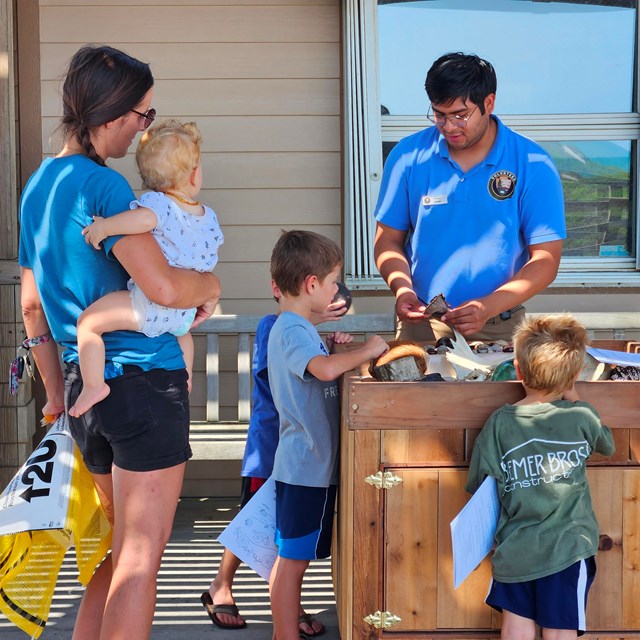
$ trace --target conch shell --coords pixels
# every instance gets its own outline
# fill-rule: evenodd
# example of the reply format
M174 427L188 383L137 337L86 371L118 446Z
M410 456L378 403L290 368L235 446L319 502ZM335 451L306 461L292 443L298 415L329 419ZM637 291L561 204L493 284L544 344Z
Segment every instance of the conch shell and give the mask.
M418 344L408 341L389 341L390 350L377 359L372 360L369 367L369 372L374 379L384 381L409 381L418 380L424 376L427 368L426 355L424 349Z

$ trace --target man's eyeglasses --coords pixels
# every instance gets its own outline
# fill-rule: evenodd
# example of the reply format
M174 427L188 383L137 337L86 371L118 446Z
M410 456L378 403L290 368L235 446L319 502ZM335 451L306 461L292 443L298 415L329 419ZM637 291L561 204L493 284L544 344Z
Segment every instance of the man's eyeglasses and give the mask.
M467 116L456 115L446 115L433 113L431 106L427 115L427 118L437 126L441 127L446 125L447 119L455 126L462 128L466 127L469 120L478 108L477 105Z
M147 129L152 123L155 119L156 115L156 110L153 108L151 108L145 113L140 112L133 109L129 110L140 117L144 118L144 128Z

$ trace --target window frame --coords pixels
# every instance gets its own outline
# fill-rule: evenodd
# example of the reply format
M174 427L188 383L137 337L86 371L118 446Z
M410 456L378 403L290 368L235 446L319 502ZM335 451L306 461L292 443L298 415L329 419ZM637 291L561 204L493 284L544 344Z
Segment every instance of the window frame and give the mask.
M345 229L345 281L350 288L364 290L388 289L377 270L373 257L373 241L375 234L375 222L373 214L379 191L383 167L382 158L382 142L395 142L430 125L426 116L381 116L378 81L377 0L343 0L345 103L345 187L344 191ZM558 277L550 287L636 287L640 285L640 163L640 116L638 112L640 76L639 53L640 11L636 8L635 85L633 89L633 111L628 113L598 113L515 115L497 114L505 125L535 141L614 140L631 141L631 184L632 196L630 209L635 215L635 257L562 257Z

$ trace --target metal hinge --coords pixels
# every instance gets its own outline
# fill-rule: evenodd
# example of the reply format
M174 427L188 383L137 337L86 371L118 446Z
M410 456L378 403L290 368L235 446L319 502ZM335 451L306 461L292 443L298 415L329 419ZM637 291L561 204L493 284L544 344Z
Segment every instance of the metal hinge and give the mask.
M402 478L396 476L391 472L382 472L380 471L375 474L369 476L365 478L365 482L369 483L379 489L388 489L403 482Z
M401 621L401 618L387 611L383 612L378 611L365 617L364 621L368 624L378 629L387 629Z

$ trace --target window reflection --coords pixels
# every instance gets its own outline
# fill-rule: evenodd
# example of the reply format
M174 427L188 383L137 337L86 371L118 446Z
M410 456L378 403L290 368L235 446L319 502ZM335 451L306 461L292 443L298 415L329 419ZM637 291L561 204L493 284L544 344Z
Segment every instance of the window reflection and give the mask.
M631 214L631 143L624 141L583 141L557 142L541 142L553 159L561 175L565 199L567 236L563 249L563 256L614 257L626 257L634 254L633 241L635 236L633 222L634 218Z
M634 239L635 235L634 217L631 212L632 193L631 184L632 143L628 141L546 141L540 143L551 156L560 173L564 192L567 230L567 238L563 246L563 257L582 257L621 258L635 255ZM383 142L384 161L397 142Z
M393 115L414 115L426 113L428 103L424 87L425 74L432 62L444 53L451 51L474 53L493 62L498 78L496 113L510 114L575 113L607 113L630 112L632 108L633 74L636 13L637 2L633 0L607 0L572 2L540 2L532 0L445 0L402 1L380 0L378 10L380 90L381 101Z

